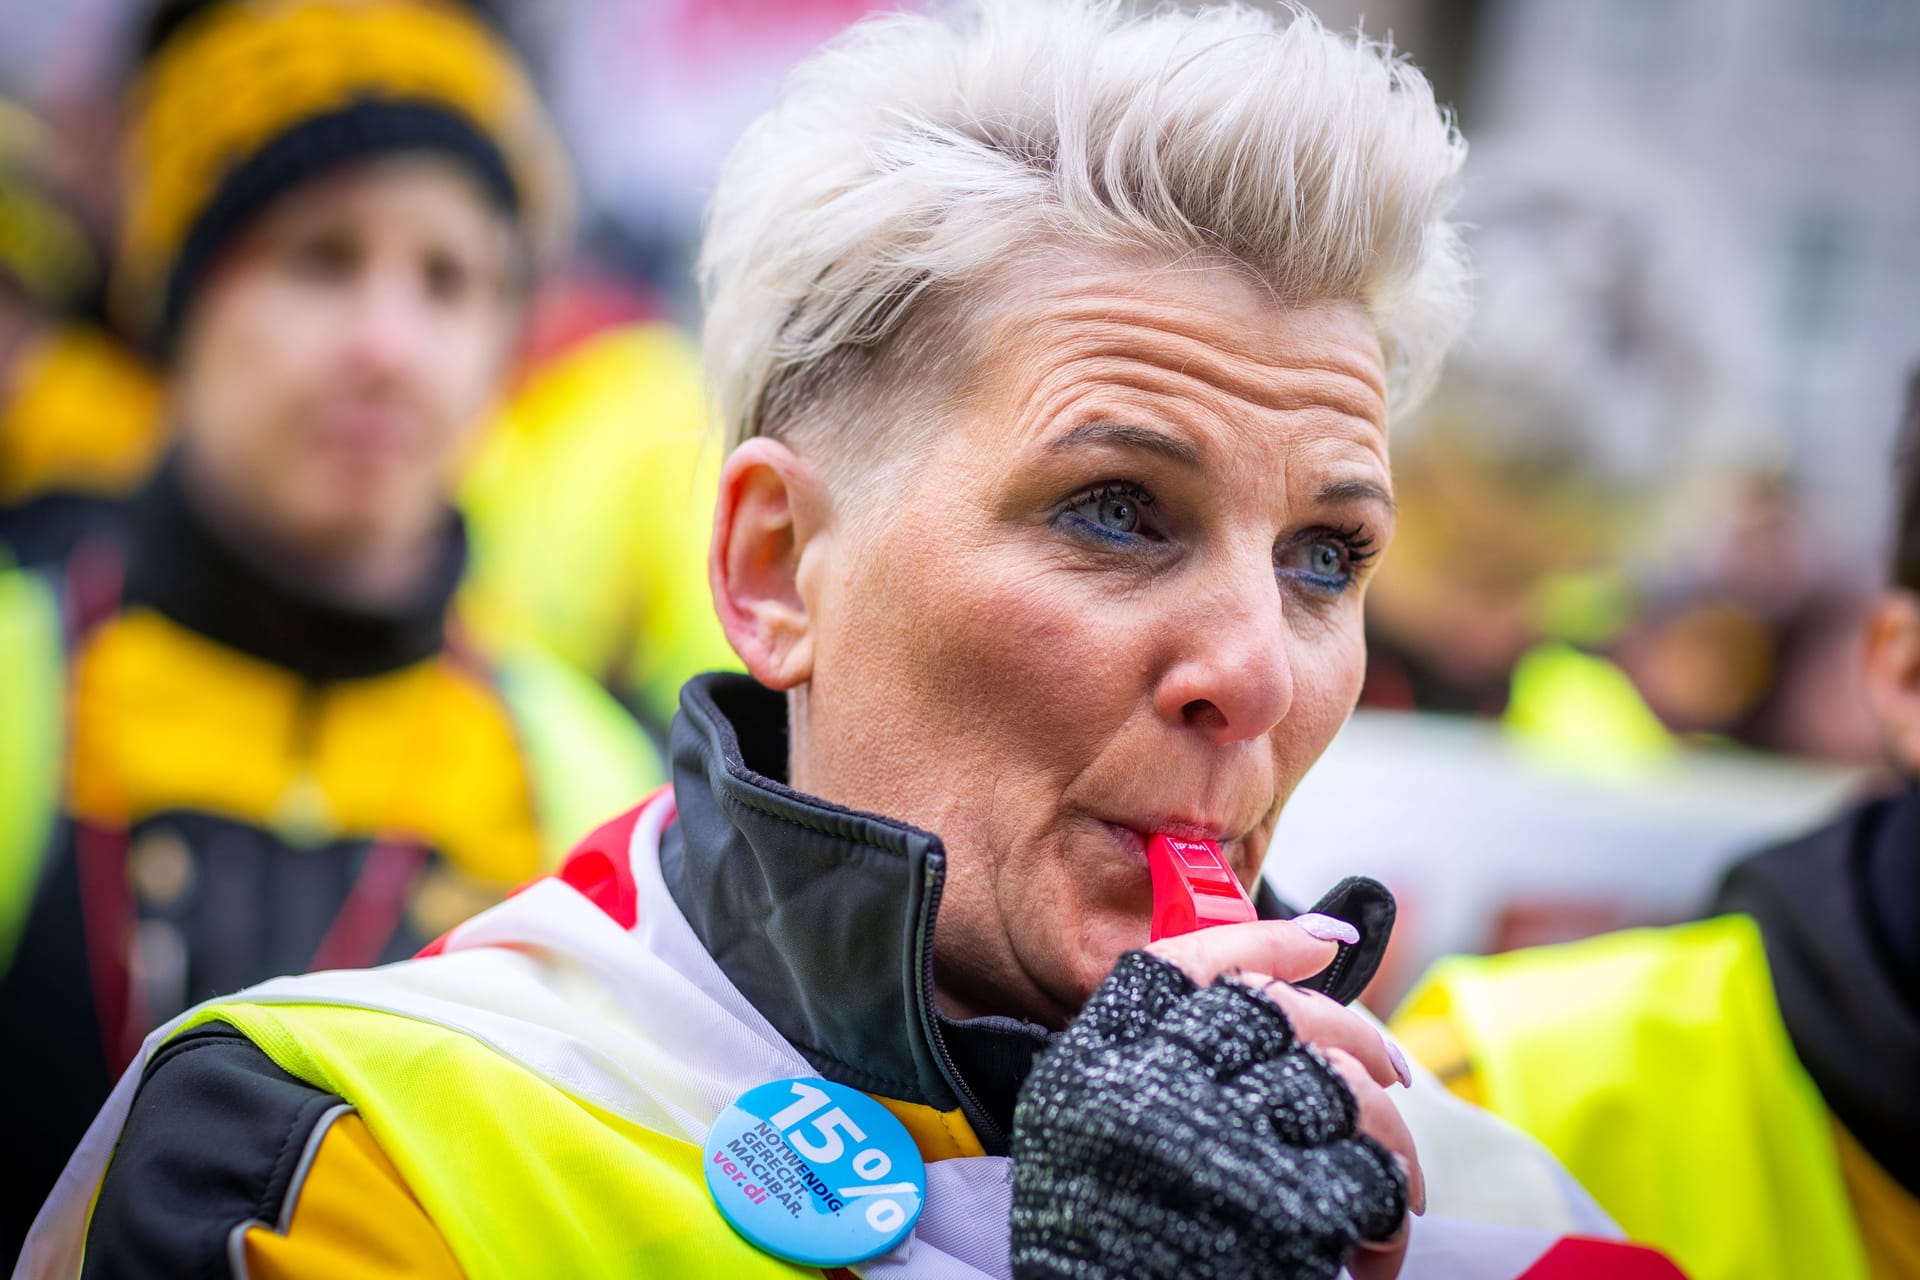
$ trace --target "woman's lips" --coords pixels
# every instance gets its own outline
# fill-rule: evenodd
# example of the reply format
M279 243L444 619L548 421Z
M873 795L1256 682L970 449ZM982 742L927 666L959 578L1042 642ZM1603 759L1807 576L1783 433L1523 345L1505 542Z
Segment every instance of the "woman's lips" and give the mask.
M1102 818L1101 823L1112 835L1117 845L1138 859L1144 868L1147 842L1153 835L1162 834L1189 840L1207 840L1219 845L1232 864L1234 847L1241 839L1241 835L1229 834L1222 825L1182 819L1116 821Z

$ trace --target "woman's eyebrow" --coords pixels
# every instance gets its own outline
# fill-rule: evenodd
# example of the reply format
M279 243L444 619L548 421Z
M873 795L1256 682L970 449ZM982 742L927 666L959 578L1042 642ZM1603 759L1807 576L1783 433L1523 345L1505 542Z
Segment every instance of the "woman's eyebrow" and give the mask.
M1150 428L1120 423L1096 422L1076 427L1049 443L1048 450L1053 451L1088 444L1104 444L1139 449L1155 453L1187 468L1199 468L1202 460L1200 451L1188 441Z

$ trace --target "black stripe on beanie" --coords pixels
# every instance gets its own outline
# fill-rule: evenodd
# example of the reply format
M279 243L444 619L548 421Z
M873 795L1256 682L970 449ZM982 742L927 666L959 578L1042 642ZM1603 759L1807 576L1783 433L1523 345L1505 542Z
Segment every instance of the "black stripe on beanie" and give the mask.
M303 121L273 138L228 174L189 231L169 273L158 340L162 352L170 351L192 296L213 261L235 235L290 189L350 162L399 152L433 151L465 162L488 194L510 218L518 215L521 199L499 148L469 121L444 108L428 104L369 99Z

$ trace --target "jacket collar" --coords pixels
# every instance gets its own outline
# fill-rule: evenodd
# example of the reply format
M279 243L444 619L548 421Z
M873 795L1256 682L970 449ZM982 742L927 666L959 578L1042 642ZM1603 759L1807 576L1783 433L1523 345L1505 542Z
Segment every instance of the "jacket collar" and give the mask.
M181 625L225 645L316 680L359 678L395 670L434 655L445 645L445 616L466 565L465 527L449 510L447 536L428 585L402 606L391 610L366 610L329 600L292 580L220 532L203 517L182 485L178 455L169 459L130 503L126 518L124 604L149 606Z
M744 676L708 675L688 682L669 738L678 819L661 840L661 868L667 887L701 942L742 995L825 1077L865 1091L950 1112L959 1107L990 1153L1003 1131L961 1074L932 1001L932 942L947 858L938 836L877 815L853 811L794 790L779 780L786 770L787 730L785 699ZM1005 1018L1016 1038L1044 1044L1045 1032Z

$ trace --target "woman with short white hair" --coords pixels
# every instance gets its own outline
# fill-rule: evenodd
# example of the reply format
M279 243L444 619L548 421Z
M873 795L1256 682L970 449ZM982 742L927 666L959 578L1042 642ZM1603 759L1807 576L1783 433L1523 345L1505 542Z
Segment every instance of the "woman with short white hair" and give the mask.
M1355 704L1363 668L1361 598L1393 526L1386 423L1428 382L1465 312L1462 257L1446 214L1464 148L1420 75L1375 44L1328 35L1308 13L1221 8L1126 18L1112 4L1007 1L865 20L806 63L732 156L713 202L702 261L708 356L729 441L709 561L717 611L750 675L691 681L673 731L674 785L587 840L567 868L399 967L269 984L166 1029L91 1135L41 1222L43 1257L70 1259L106 1155L86 1258L125 1261L162 1170L172 1214L220 1181L222 1148L271 1137L307 1154L302 1175L255 1198L238 1225L204 1210L197 1240L278 1227L286 1247L399 1253L414 1270L482 1274L773 1274L857 1266L863 1275L1392 1275L1425 1192L1411 1141L1387 1089L1410 1078L1392 1045L1346 1008L1384 948L1391 900L1353 882L1322 913L1291 919L1258 878L1281 805ZM1184 886L1242 921L1150 942L1150 917ZM1155 893L1152 849L1209 849L1219 858ZM342 1107L363 1115L374 1149L337 1142L324 1126ZM353 1213L302 1214L354 1167Z

